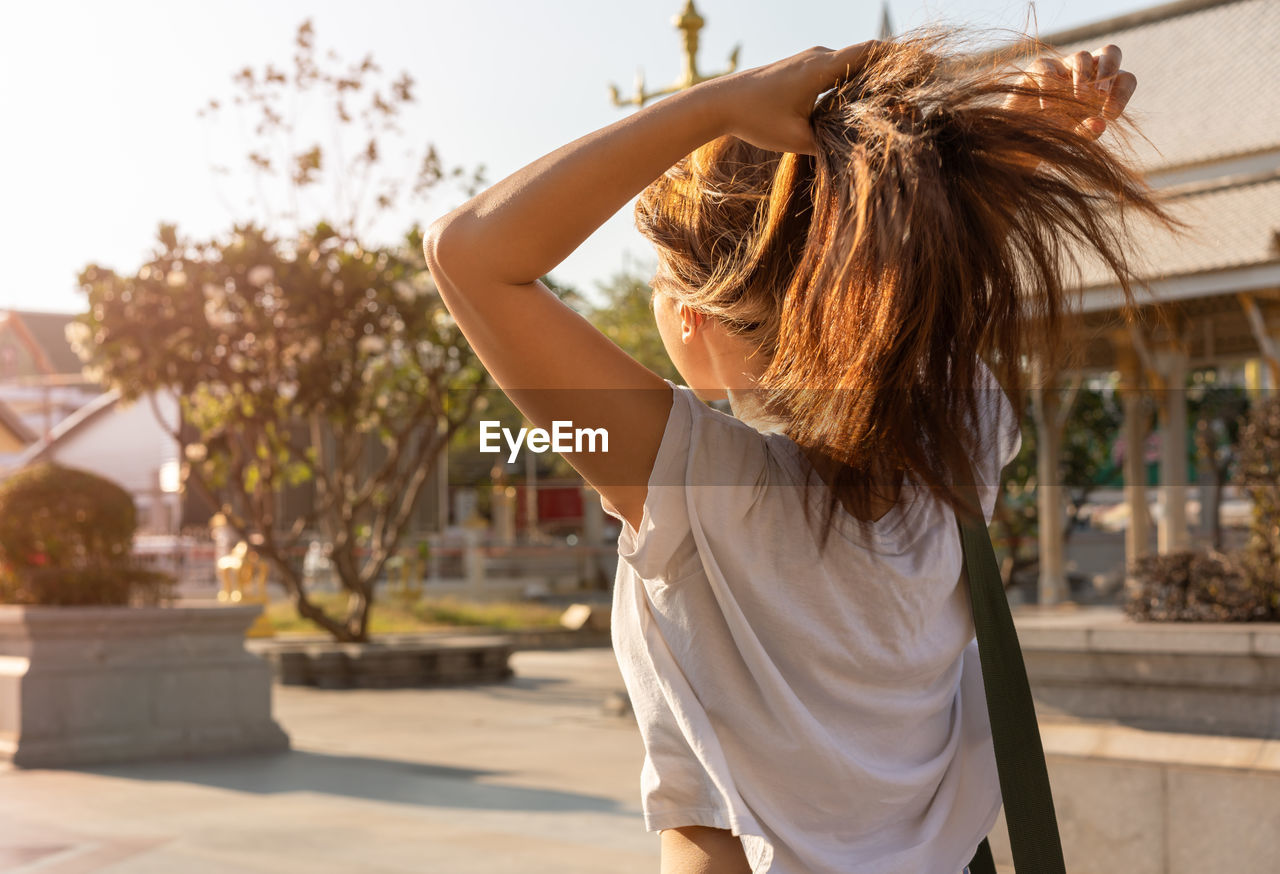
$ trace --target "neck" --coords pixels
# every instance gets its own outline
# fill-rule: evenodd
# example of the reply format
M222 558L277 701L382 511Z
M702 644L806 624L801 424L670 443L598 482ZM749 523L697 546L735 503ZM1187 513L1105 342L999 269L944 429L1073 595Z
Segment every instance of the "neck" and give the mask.
M763 390L753 388L727 388L726 391L733 414L736 418L761 432L772 432L785 433L785 422L769 414L765 407Z

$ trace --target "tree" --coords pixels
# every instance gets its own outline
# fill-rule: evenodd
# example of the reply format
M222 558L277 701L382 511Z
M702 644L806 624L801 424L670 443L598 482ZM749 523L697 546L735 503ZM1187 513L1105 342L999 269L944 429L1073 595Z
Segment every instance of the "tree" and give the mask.
M415 81L406 70L389 80L370 54L358 62L346 62L332 50L318 56L314 28L309 18L301 23L295 35L291 70L285 71L268 62L259 69L248 65L234 74L230 108L241 116L235 130L250 129L249 146L241 157L239 175L228 164L212 164L215 178L237 176L250 189L227 205L239 221L263 224L291 237L322 220L344 239L365 240L375 233L380 219L393 218L402 207L425 202L442 181L452 181L469 197L485 186L483 163L470 172L460 167L446 168L434 144L411 142L399 122L414 98ZM215 123L228 112L227 101L213 98L197 114ZM254 206L251 217L244 214L244 206Z
M588 313L589 320L611 340L638 361L660 376L680 383L681 378L670 360L657 330L651 305L651 289L641 275L621 270L608 281L596 284L603 300Z
M1063 430L1063 449L1060 469L1063 483L1069 490L1068 516L1063 534L1064 543L1069 540L1072 532L1078 527L1083 507L1100 481L1104 481L1112 468L1111 447L1123 422L1123 414L1113 390L1101 391L1080 387L1068 394L1068 401L1071 405Z
M322 224L287 246L254 226L238 226L228 238L196 243L181 238L174 226L163 226L153 258L130 277L91 264L79 277L90 303L76 346L88 365L128 400L167 390L179 396L182 418L198 436L185 447L184 482L226 513L231 526L273 564L301 614L341 640L366 640L375 584L400 542L443 444L470 416L488 381L430 284L421 251L422 233L414 228L399 247L368 251ZM304 535L318 529L331 543L335 572L350 596L345 617L331 617L307 598L297 557ZM295 520L279 519L276 499L285 486L314 483L315 503Z
M473 172L446 168L433 145L410 141L401 124L416 85L407 72L387 79L371 56L349 64L333 52L317 53L313 25L305 20L296 31L291 69L245 67L234 75L231 105L213 98L199 113L214 123L233 107L248 115L250 135L239 176L253 192L228 204L241 219L225 235L201 241L182 239L174 225L162 225L153 258L130 276L90 264L79 277L91 305L78 340L82 357L128 399L168 390L179 395L183 421L174 437L194 436L186 448L185 483L224 511L232 527L274 565L302 615L341 640L366 640L375 583L406 532L414 504L434 468L440 449L470 416L487 380L429 282L417 226L389 245L371 243L378 225L451 180L469 196L483 185L483 164ZM304 592L298 558L301 537L314 528L330 541L335 573L350 595L344 617L328 616ZM295 518L282 520L277 509L283 488L312 483L315 505ZM233 175L229 166L214 166L219 177Z
M1245 576L1257 601L1257 612L1270 619L1280 612L1280 468L1276 461L1280 454L1280 399L1269 397L1253 405L1239 436L1239 464L1236 477L1252 501L1252 520L1248 539L1242 558Z
M1219 384L1215 369L1193 374L1194 385L1190 399L1192 417L1195 422L1195 441L1198 465L1205 465L1209 474L1211 502L1209 506L1202 506L1201 513L1209 515L1212 547L1218 550L1223 548L1223 532L1221 522L1221 504L1223 489L1230 482L1236 462L1239 448L1241 425L1249 410L1249 399L1246 390L1238 386L1226 386Z
M1066 390L1059 413L1063 418L1062 448L1058 466L1060 481L1069 491L1068 517L1061 535L1065 543L1078 525L1082 508L1110 465L1110 449L1121 423L1121 412L1112 393L1083 387L1077 382ZM994 539L1006 549L1000 572L1006 587L1013 585L1017 577L1038 569L1038 550L1037 457L1039 442L1029 404L1021 423L1022 444L1019 453L1002 472L1001 487L993 518Z
M1036 467L1037 437L1028 403L1020 422L1021 446L1017 456L1001 471L1001 482L991 524L993 540L1004 552L1000 568L1003 585L1007 588L1013 585L1019 575L1038 565L1038 516L1036 500Z

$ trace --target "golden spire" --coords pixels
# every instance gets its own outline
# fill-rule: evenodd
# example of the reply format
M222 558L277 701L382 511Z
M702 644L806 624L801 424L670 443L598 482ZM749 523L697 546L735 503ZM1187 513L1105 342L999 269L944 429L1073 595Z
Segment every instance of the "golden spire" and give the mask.
M894 31L890 15L890 9L888 0L884 0L882 4L881 18L878 39L882 41L889 41L893 39Z
M650 92L645 92L643 72L638 70L634 96L625 100L621 99L618 88L614 85L609 85L613 105L618 107L633 106L642 107L650 100L686 89L701 82L734 72L737 68L741 45L735 45L730 55L728 69L720 73L703 75L697 71L696 57L699 45L699 33L706 21L699 15L692 0L687 0L681 13L672 19L673 26L681 32L684 49L684 73L679 81L661 90Z

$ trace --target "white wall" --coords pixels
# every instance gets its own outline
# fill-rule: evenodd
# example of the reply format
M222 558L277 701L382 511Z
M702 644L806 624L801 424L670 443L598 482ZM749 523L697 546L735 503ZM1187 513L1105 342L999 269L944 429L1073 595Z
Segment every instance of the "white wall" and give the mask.
M110 479L123 487L132 494L137 505L140 530L171 531L177 526L179 495L162 495L159 490L159 471L164 462L178 460L178 444L156 418L152 403L145 397L127 405L119 402L59 439L45 458L67 467L80 468ZM155 407L170 424L177 421L177 402L171 395L156 395Z

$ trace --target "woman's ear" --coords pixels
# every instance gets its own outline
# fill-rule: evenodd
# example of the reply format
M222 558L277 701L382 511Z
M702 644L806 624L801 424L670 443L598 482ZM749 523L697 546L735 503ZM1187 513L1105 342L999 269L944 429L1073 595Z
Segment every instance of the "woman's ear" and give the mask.
M677 306L681 322L681 341L686 344L692 341L703 328L705 316L681 301Z

